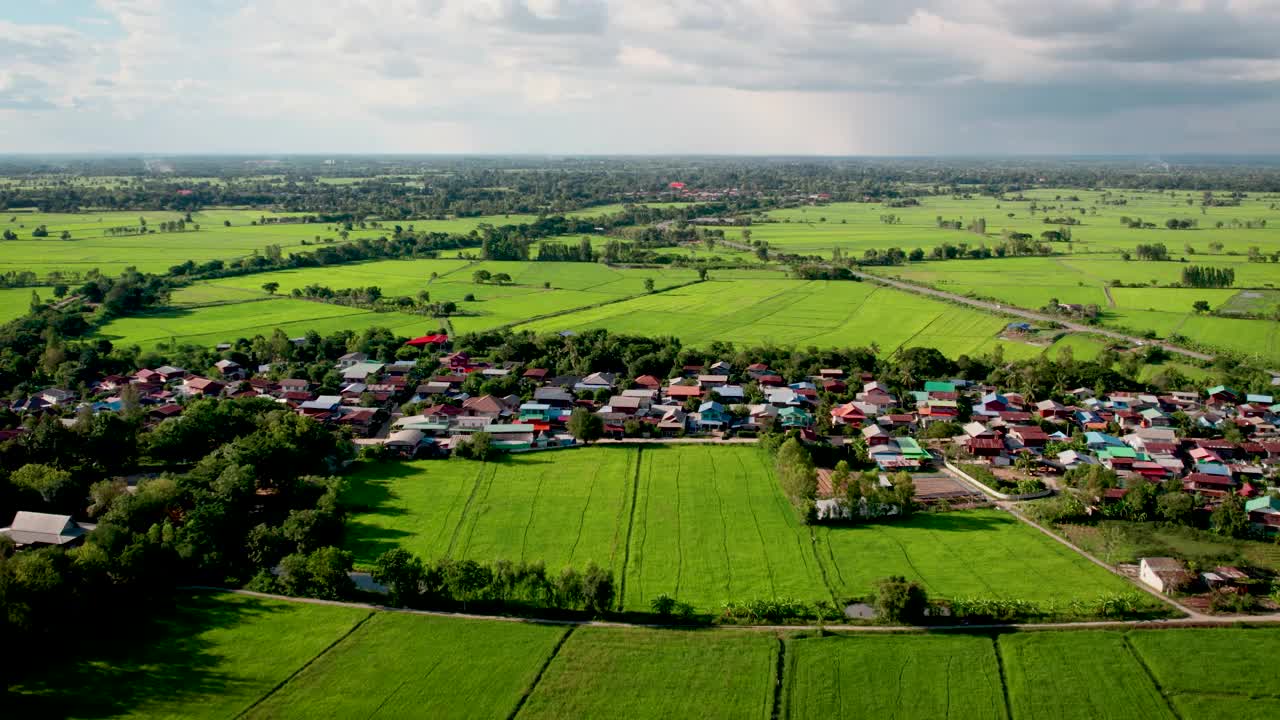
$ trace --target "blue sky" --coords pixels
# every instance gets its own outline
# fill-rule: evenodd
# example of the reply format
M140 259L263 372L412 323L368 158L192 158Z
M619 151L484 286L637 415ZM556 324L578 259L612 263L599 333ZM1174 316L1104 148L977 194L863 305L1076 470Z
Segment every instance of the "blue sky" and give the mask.
M15 0L0 7L0 152L359 152L869 154L1280 152L1280 1L1266 0L647 0Z

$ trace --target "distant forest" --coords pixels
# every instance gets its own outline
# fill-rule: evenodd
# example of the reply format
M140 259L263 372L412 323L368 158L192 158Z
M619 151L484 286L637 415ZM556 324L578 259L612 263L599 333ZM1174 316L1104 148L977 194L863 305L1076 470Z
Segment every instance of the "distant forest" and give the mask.
M836 201L884 201L901 197L964 193L998 195L1039 187L1255 192L1280 192L1280 158L1188 157L1170 158L1000 158L612 157L545 158L541 157L341 156L283 156L279 157L185 156L158 159L135 156L72 157L0 156L0 175L17 181L0 186L0 209L35 208L49 213L95 209L192 211L211 206L237 206L323 214L326 219L378 217L387 219L504 214L551 214L611 203L713 198L752 206L767 198L784 201L822 194ZM671 190L671 183L684 183L688 196Z

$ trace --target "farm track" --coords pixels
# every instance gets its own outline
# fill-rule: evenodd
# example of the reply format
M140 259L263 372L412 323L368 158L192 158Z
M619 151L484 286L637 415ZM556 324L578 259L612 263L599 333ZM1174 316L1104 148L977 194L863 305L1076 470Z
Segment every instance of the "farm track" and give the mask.
M907 292L930 296L996 313L1014 316L1045 323L1056 323L1074 332L1098 335L1135 344L1156 344L1168 351L1203 361L1211 362L1215 359L1214 355L1192 350L1175 345L1148 340L1101 327L1071 322L1059 317L1039 313L1004 304L972 298L916 284L854 271L853 275L864 280L878 283Z
M1153 620L1110 620L1069 622L916 626L882 625L807 624L793 625L688 625L649 623L631 623L619 621L558 619L410 609L368 603L302 598L238 589L209 586L181 586L180 590L230 593L263 599L437 617L502 622L585 627L671 629L690 629L720 631L754 631L765 632L816 631L925 634L949 631L962 632L980 630L1089 630L1130 628L1149 629L1215 627L1229 627L1241 624L1249 625L1280 624L1280 613L1254 616L1206 616Z

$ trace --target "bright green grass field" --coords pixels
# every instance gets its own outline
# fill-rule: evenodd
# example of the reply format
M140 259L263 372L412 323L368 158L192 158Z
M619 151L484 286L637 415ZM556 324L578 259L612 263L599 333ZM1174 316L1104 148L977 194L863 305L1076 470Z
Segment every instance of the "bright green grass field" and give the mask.
M1002 511L989 509L937 514L918 513L904 522L815 528L816 543L814 549L828 567L828 578L840 596L856 596L870 592L877 580L889 575L902 575L920 582L933 597L996 597L1020 599L1043 603L1062 603L1074 599L1091 600L1106 592L1134 592L1133 585L1101 568Z
M114 276L130 265L144 272L162 272L185 261L234 260L263 250L268 245L280 245L284 254L315 250L317 245L302 246L303 240L313 244L317 238L341 242L339 225L322 223L250 224L261 217L295 216L299 213L275 213L243 209L220 208L194 213L189 228L199 223L200 231L159 233L160 222L180 219L182 214L170 212L115 212L66 214L50 213L0 213L0 232L9 228L19 235L19 240L5 242L0 271L31 270L43 275L53 271L82 273L95 268ZM498 226L534 221L531 215L469 217L445 220L404 220L401 225L425 232L468 233L485 223ZM154 234L119 236L105 235L106 228L138 224L139 217L145 217ZM347 241L391 235L394 224L389 222L382 227L354 228ZM48 227L51 237L33 238L29 233L42 223ZM62 230L70 231L72 239L66 242L58 238Z
M1208 301L1212 308L1239 306L1242 290L1151 287L1104 287L1111 282L1168 284L1180 281L1183 264L1175 262L1124 261L1113 255L1079 255L1071 256L928 262L888 268L872 268L873 272L926 284L954 293L984 297L1035 310L1055 299L1063 303L1098 304L1104 324L1138 332L1153 331L1161 338L1176 333L1205 344L1270 361L1280 360L1280 324L1270 320L1226 318L1196 314L1191 307L1198 300ZM1237 287L1258 287L1280 282L1280 264L1248 263L1243 257L1197 257L1193 262L1236 269Z
M997 596L1044 602L1094 598L1103 593L1132 590L1131 586L1001 512L986 510L915 516L907 522L836 528L802 526L779 488L767 455L760 448L701 445L599 447L511 456L500 462L483 464L460 460L364 465L352 476L346 502L353 507L346 546L365 565L386 550L400 546L421 556L544 561L551 570L593 561L612 569L619 580L622 609L647 611L653 598L663 593L692 604L701 612L718 612L725 602L788 597L808 602L840 600L867 595L879 579L897 573L919 581L936 597Z
M1059 226L1043 220L1071 216L1081 224L1071 226L1073 251L1093 253L1131 251L1139 243L1164 243L1172 255L1200 259L1214 242L1223 244L1222 252L1244 254L1254 245L1267 254L1280 248L1280 209L1271 208L1277 198L1255 194L1237 207L1200 207L1201 193L1159 193L1129 190L1087 191L1064 189L1039 189L1024 192L1027 201L1010 201L981 196L966 198L943 196L919 198L919 207L891 208L879 203L846 202L786 209L766 213L774 222L758 222L749 228L752 240L766 240L776 251L830 256L834 247L858 256L866 249L928 249L943 244L996 245L1004 228L1037 236ZM937 228L937 218L964 221L986 218L987 238L969 232ZM1189 230L1168 230L1163 223L1170 218L1191 218L1200 226ZM1120 222L1126 216L1157 223L1157 229L1130 229ZM1230 227L1232 220L1268 220L1266 228L1247 229ZM726 237L741 239L744 228L726 228ZM901 222L884 224L880 216L893 213ZM1031 199L1036 200L1037 211L1031 212ZM1195 250L1194 256L1184 249L1188 245Z
M598 447L506 456L500 462L482 463L459 460L363 465L351 478L347 502L361 510L348 521L347 544L359 563L370 564L384 551L399 546L427 559L448 556L492 562L497 559L544 561L553 572L570 565L582 568L590 560L621 574L636 458L635 449Z
M171 340L205 346L261 335L269 337L278 327L290 337L300 337L313 329L323 335L349 329L357 332L370 327L386 327L398 335L411 337L432 331L441 324L431 317L396 312L378 313L362 309L287 298L267 298L260 301L191 308L174 307L112 320L102 326L95 337L108 339L117 346L137 345L146 350Z
M171 616L156 608L157 620L124 640L108 640L99 651L86 653L62 669L16 684L6 717L234 718L369 615L367 610L292 603L226 594L195 594L181 598L177 612Z
M53 299L52 288L44 287L25 287L23 288L6 288L0 289L0 324L6 323L24 315L29 311L33 292L37 293L44 302Z
M1125 720L1176 719L1175 715L1128 645L1122 632L1073 631L1060 633L1033 633L1004 636L999 640L1013 718L1023 718L1076 720L1086 718ZM1211 671L1207 665L1200 672Z
M672 334L688 345L704 345L716 340L732 342L740 346L760 344L831 347L853 347L877 344L885 354L898 347L934 347L950 357L987 351L1008 321L998 317L870 283L790 280L713 280L709 282L516 326L542 332L604 328L614 332L655 336Z
M249 718L508 718L566 629L559 626L436 618L392 613L377 614L348 637L248 713Z
M779 643L773 635L758 633L596 628L588 627L575 630L551 664L518 716L522 718L754 718L769 719L773 702L773 684Z
M781 492L766 453L758 448L699 445L644 447L642 454L624 599L626 609L647 611L653 598L664 593L694 605L701 610L715 612L727 601L787 597L809 600L831 600L805 530Z
M938 718L985 720L1007 717L999 669L992 640L984 636L947 635L933 636L877 636L862 634L790 641L787 647L783 718L801 719Z

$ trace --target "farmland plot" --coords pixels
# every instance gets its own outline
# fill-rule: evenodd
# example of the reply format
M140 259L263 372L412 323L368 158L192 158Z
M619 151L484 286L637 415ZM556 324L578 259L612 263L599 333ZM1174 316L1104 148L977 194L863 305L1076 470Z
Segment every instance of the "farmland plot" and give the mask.
M726 602L768 598L794 598L810 602L833 599L825 586L806 529L798 523L795 511L781 493L766 455L761 449L703 446L645 447L642 456L625 590L625 609L648 611L650 600L663 593L712 613Z
M1174 720L1176 715L1127 645L1123 634L1114 632L1075 631L1062 633L1032 633L1004 636L999 639L1013 718L1023 718L1076 720L1082 718L1094 718L1146 720L1158 718Z
M1007 717L1000 673L992 640L983 636L893 636L850 635L815 639L801 639L788 642L786 677L784 689L785 716L793 719L898 717L911 718L945 718L982 720Z
M869 593L878 579L891 575L901 575L919 581L933 597L998 597L1046 603L1075 599L1090 600L1106 592L1123 592L1133 590L1127 582L1109 573L998 509L916 515L906 521L847 527L817 527L815 550L829 568L826 576L841 597L857 597Z
M734 632L685 632L669 630L592 628L576 629L550 665L519 715L523 718L687 718L770 718L778 641L767 634Z
M194 594L183 597L173 614L157 607L157 619L135 631L128 640L111 642L83 654L75 663L16 683L6 704L13 717L234 718L370 615L367 610L276 601L228 594Z
M566 629L560 627L435 618L381 612L254 708L249 718L381 717L498 718L509 716Z
M636 458L636 449L599 447L510 456L499 462L482 463L459 460L367 465L350 478L351 488L347 501L362 511L348 522L348 547L366 565L387 549L400 546L426 559L446 556L490 562L497 559L544 561L551 570L571 565L581 568L590 560L621 574Z

